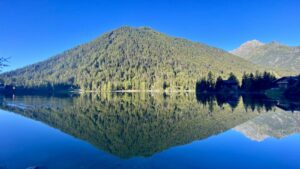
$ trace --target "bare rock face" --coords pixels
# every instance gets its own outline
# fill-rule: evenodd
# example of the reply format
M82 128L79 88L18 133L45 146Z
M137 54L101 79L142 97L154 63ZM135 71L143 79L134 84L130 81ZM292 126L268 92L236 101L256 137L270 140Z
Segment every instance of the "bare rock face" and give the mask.
M263 141L268 138L272 137L273 138L280 139L288 136L293 134L300 133L300 113L298 112L293 113L291 112L286 112L278 110L278 111L274 112L270 112L257 117L247 122L236 127L235 128L236 131L238 131L243 134L250 139L256 141Z
M270 137L270 136L265 133L262 131L261 130L260 126L256 125L255 122L251 121L249 121L245 123L236 127L235 126L235 130L241 133L248 138L254 141L260 142Z
M230 51L233 54L252 62L252 63L265 67L269 68L273 68L274 70L278 70L285 71L285 75L294 75L299 74L300 66L300 47L294 46L288 46L275 41L270 42L265 44L261 42L256 40L252 40L245 43L241 45L241 46L234 50Z
M238 48L231 51L229 52L231 53L238 56L242 57L246 59L250 59L248 57L251 52L252 54L252 51L256 49L256 48L264 45L265 44L257 40L250 40L252 41L248 41L243 44Z

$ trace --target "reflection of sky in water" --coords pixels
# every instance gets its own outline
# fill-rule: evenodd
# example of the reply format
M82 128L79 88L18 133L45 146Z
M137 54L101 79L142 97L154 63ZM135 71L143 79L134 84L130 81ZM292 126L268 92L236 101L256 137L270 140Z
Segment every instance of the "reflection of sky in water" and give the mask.
M281 139L268 138L260 142L252 141L240 133L235 130L230 130L216 136L212 136L206 139L198 141L185 145L173 147L149 157L138 157L127 159L120 159L95 148L89 144L63 133L44 124L12 113L1 111L0 114L0 166L9 168L24 169L29 166L38 165L43 167L59 169L60 168L168 168L172 169L195 168L293 168L300 168L299 159L300 161L300 135L297 133Z

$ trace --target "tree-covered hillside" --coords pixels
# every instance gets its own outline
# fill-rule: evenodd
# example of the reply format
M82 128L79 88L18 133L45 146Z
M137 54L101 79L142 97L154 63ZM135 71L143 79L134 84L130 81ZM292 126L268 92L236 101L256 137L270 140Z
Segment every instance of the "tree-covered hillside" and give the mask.
M17 86L25 86L26 88L39 87L51 87L59 85L72 85L77 86L84 90L110 91L111 90L133 90L137 89L144 90L187 90L194 89L196 81L207 74L210 71L217 76L227 77L230 72L234 72L238 77L242 76L243 72L253 72L257 70L256 66L243 59L228 53L220 49L178 38L173 38L145 27L141 28L123 27L107 33L89 43L74 48L64 52L45 61L22 68L11 72L5 73L0 76L8 84L13 84Z
M273 42L265 44L255 40L253 41L249 41L242 45L238 48L232 51L232 53L243 58L248 60L256 64L263 66L265 66L279 70L282 70L288 72L292 74L298 74L300 69L300 47L292 47L280 44L281 43Z

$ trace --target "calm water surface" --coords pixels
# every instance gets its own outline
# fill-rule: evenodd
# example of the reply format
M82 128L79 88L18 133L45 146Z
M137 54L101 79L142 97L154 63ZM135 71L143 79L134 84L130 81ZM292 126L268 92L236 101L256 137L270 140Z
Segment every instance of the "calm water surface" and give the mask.
M112 169L119 168L129 169L152 168L156 169L219 168L240 168L267 169L287 168L296 169L300 168L300 113L299 108L300 103L282 100L270 100L262 97L246 96L242 97L236 96L207 96L191 94L148 94L144 93L126 94L111 94L107 93L100 95L63 96L28 96L0 97L0 169L26 169L32 167L37 167L41 169Z

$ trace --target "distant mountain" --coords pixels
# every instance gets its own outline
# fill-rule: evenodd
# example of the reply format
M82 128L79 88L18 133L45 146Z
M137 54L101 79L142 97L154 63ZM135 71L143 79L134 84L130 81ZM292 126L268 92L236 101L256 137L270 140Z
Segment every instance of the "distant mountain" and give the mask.
M262 141L266 139L271 137L275 138L280 139L295 133L300 133L300 114L298 113L286 112L279 110L275 111L277 112L270 112L257 117L243 124L236 127L234 128L238 131L242 133L249 138L256 141Z
M63 85L71 85L78 86L84 90L100 90L104 91L113 90L131 90L129 89L156 90L166 89L173 90L183 90L194 89L196 80L207 75L210 70L216 75L220 75L226 77L230 72L234 72L239 78L245 72L254 72L259 68L248 61L220 49L178 38L170 37L146 27L138 28L126 27L122 27L118 29L107 33L90 42L64 52L45 61L28 66L17 70L2 74L0 77L4 79L7 84L14 84L18 86L24 86L28 88L37 87L47 87Z
M273 42L265 44L256 40L252 40L247 42L243 44L238 48L232 51L231 52L231 53L241 57L250 61L255 64L262 65L260 66L265 66L281 70L284 70L296 73L300 73L300 47L292 47L281 44L277 42Z
M251 40L253 41L248 41L243 44L238 48L230 52L236 55L244 58L245 59L250 59L253 52L255 50L259 47L264 45L265 44L257 40Z

